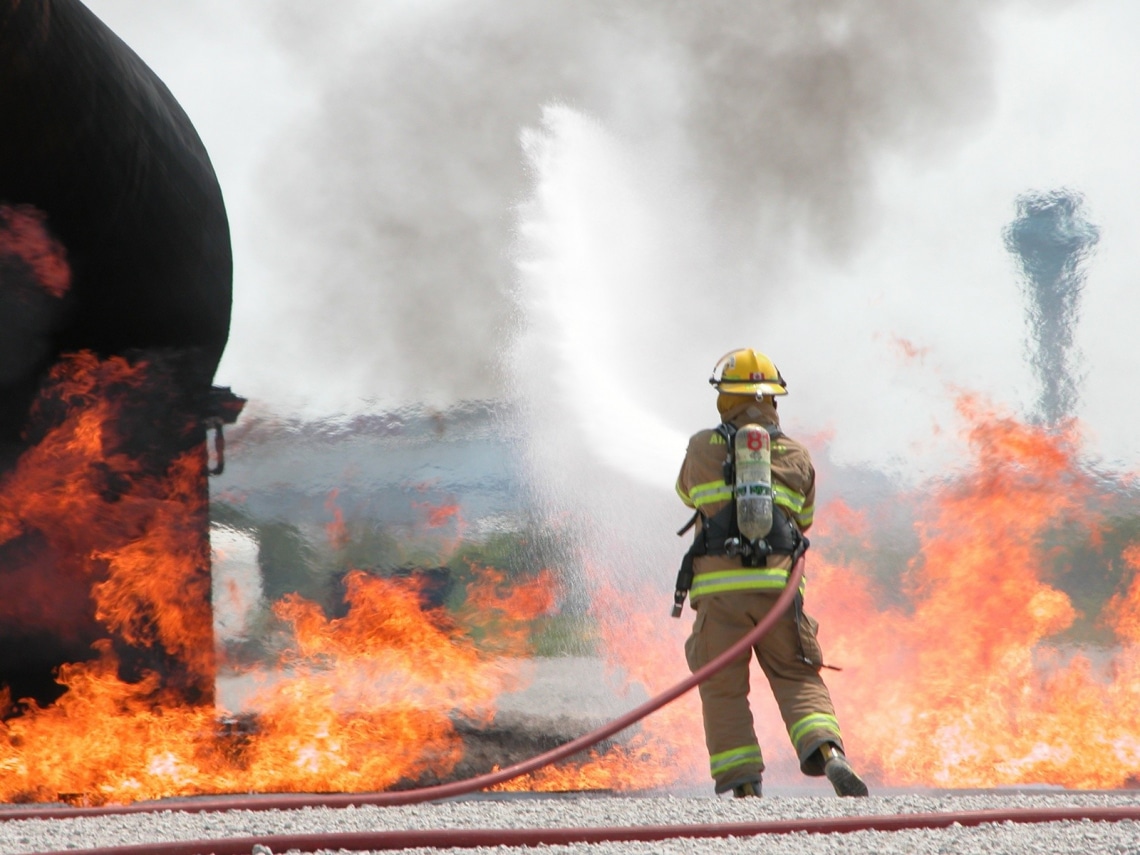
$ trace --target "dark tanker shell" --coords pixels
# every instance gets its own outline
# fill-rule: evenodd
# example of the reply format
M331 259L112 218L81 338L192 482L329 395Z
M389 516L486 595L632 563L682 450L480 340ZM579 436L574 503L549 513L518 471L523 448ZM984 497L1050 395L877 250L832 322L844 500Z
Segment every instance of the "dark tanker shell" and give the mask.
M76 0L0 0L0 183L0 204L31 206L46 214L49 231L66 249L73 280L50 331L53 353L89 349L104 355L151 348L198 349L194 369L202 383L210 383L227 338L231 304L232 263L228 224L220 188L206 151L188 117L159 78L89 10ZM16 335L9 327L20 322L6 313L0 316L0 336ZM4 400L9 437L20 405ZM24 373L39 376L53 358L47 353Z
M156 479L191 454L202 459L201 479L196 488L163 495L152 483L139 488L107 468L101 492L107 511L100 518L113 528L118 507L134 508L121 536L126 544L148 525L137 509L143 495L157 504L183 501L198 540L187 548L201 557L194 585L209 575L204 409L228 333L231 306L232 264L228 223L219 184L203 144L186 114L154 72L78 0L0 0L0 594L0 691L48 702L60 692L51 676L61 663L94 657L92 644L106 638L124 656L125 673L161 662L170 672L169 683L192 699L205 699L213 689L199 669L183 675L159 642L126 642L97 618L89 591L100 581L101 565L85 565L72 535L60 536L48 523L23 516L11 497L39 443L66 420L74 399L60 379L74 371L76 354L98 357L104 378L119 361L154 366L126 393L118 380L103 380L120 411L114 450L134 456L133 474ZM54 586L59 595L47 606L41 593Z

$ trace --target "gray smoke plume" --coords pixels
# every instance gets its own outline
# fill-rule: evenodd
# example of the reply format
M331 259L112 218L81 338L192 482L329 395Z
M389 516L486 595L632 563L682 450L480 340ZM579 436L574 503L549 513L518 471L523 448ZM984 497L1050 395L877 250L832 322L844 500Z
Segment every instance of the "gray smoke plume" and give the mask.
M830 0L810 3L664 0L443 0L413 4L344 2L334 7L282 0L264 8L273 32L314 97L312 108L267 158L263 185L272 201L265 219L265 254L276 259L280 290L273 303L306 320L305 333L274 361L287 374L290 359L337 382L366 384L375 398L440 405L503 394L496 359L510 328L514 210L529 188L519 132L541 124L544 106L559 103L592 117L630 146L670 150L677 178L703 190L691 213L722 242L711 251L743 275L714 276L660 299L683 306L699 290L710 298L738 296L741 282L772 281L761 272L804 241L818 256L842 261L876 223L874 164L886 153L923 158L950 146L990 112L992 63L985 18L1001 3ZM659 331L664 339L683 337L681 327Z
M1080 297L1085 281L1085 264L1099 239L1099 229L1084 217L1082 195L1066 190L1024 194L1017 199L1018 217L1005 229L1005 246L1016 258L1022 270L1030 341L1029 358L1040 385L1034 416L1045 425L1053 425L1073 415L1078 398L1077 355L1073 350L1075 328L1080 314Z

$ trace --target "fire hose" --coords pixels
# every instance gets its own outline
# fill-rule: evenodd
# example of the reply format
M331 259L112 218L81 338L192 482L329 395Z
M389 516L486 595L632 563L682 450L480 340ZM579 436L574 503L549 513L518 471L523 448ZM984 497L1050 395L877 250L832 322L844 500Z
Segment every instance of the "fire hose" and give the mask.
M674 700L717 672L752 647L774 624L790 606L797 592L805 568L802 556L790 572L787 584L768 613L753 629L727 650L684 680L603 726L553 749L502 769L464 780L412 790L373 793L296 794L209 797L190 800L168 799L164 801L95 807L47 807L14 809L0 812L0 820L36 818L68 818L157 812L167 810L198 812L225 810L265 810L310 807L388 806L407 805L463 795L493 786L551 764L592 746L626 728Z
M167 810L198 812L239 809L246 810L290 809L311 806L331 807L407 805L463 795L490 787L551 764L592 746L626 728L669 703L720 670L749 649L761 638L790 606L803 576L804 562L802 556L790 572L788 582L769 612L752 630L719 656L681 682L597 729L544 753L499 770L464 780L412 790L374 793L280 794L253 797L231 796L196 798L192 800L168 799L164 801L95 807L39 807L19 808L0 812L0 820L39 818L69 818L157 812Z
M418 848L533 847L543 845L567 845L576 843L649 842L681 838L701 839L801 833L816 834L933 829L1009 822L1025 824L1071 821L1114 821L1140 820L1140 806L1051 808L875 815L735 823L578 828L440 829L281 835L128 845L93 849L46 852L37 855L243 855L291 851L310 852L329 850L360 851L385 851Z
M1048 808L846 817L722 824L577 828L486 829L445 829L282 835L146 844L68 851L74 855L197 855L203 853L245 855L260 847L260 851L339 849L354 851L391 850L420 847L528 846L583 843L653 841L675 838L701 838L796 833L843 833L861 830L895 830L976 825L989 822L1041 823L1074 820L1122 821L1140 819L1140 806L1097 808ZM31 819L58 819L172 811L184 812L285 810L309 807L392 806L414 804L459 796L487 788L544 767L597 744L675 700L750 649L792 605L805 569L802 556L791 570L787 584L767 615L735 644L686 679L608 723L557 748L505 768L468 779L412 790L375 793L291 794L212 797L96 807L34 807L0 811L0 821Z

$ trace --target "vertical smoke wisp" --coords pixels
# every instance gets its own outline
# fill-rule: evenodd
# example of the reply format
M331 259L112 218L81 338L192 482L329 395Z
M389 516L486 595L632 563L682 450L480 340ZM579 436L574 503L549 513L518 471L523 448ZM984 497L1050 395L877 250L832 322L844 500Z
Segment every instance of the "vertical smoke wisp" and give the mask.
M1040 385L1034 416L1042 423L1053 426L1073 415L1078 398L1077 355L1073 351L1075 327L1080 313L1079 301L1085 281L1086 262L1099 240L1099 229L1084 217L1082 196L1074 191L1057 190L1048 192L1023 194L1017 201L1018 217L1005 229L1005 246L1016 257L1022 272L1030 339L1029 358Z

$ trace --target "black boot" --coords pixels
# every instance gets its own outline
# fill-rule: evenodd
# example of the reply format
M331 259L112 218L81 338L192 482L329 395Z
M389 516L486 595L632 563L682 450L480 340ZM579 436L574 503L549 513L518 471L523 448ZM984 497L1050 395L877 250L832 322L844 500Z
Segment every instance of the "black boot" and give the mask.
M865 797L869 795L868 787L856 773L842 752L835 745L828 744L821 747L821 751L825 760L824 773L832 785L837 795L841 797Z
M762 797L762 785L760 780L742 783L733 787L733 794L735 798L758 797Z

